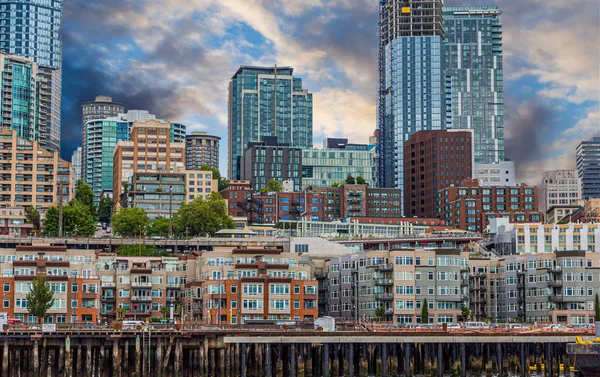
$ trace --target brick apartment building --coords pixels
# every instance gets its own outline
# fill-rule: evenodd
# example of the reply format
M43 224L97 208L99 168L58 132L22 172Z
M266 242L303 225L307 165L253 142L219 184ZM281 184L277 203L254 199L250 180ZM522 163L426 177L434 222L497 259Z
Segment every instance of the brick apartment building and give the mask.
M404 144L404 187L405 213L406 217L437 217L436 196L438 191L453 184L458 185L464 180L472 177L473 167L473 147L472 130L428 130L414 133Z
M493 187L480 187L477 180L470 179L462 182L461 186L451 186L439 191L437 195L437 202L439 218L445 221L446 225L465 230L483 232L489 224L489 220L493 218L508 217L514 223L541 222L545 216L538 211L537 188L523 184L515 186Z
M284 252L278 249L258 248L242 248L232 249L220 248L210 252L198 253L199 264L202 268L197 282L190 282L186 286L188 300L202 302L201 314L204 321L214 324L224 323L237 324L249 319L305 319L318 317L317 300L317 282L313 277L311 266L300 262L300 254Z
M399 189L380 188L371 188L366 185L342 185L338 187L315 187L301 192L257 193L250 189L250 185L245 181L231 181L230 187L220 192L228 202L229 216L247 217L250 223L275 223L280 220L299 220L304 218L310 221L330 221L353 217L395 218L400 216L401 201Z

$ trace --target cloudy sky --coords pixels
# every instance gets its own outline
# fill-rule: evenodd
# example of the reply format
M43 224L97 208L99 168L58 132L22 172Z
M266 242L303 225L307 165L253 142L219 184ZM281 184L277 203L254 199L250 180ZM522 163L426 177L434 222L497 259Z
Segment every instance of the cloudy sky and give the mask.
M66 2L63 29L63 89L62 156L69 159L71 151L81 144L81 102L92 100L98 94L108 95L132 109L147 109L162 118L186 124L189 131L202 130L222 137L221 170L227 171L227 90L229 79L240 65L290 65L314 94L314 132L316 145L325 137L344 136L355 142L366 142L376 127L377 53L377 0L72 0ZM596 0L446 0L446 6L495 4L501 8L504 34L506 155L517 163L519 180L537 185L542 170L574 167L575 148L579 141L600 134L600 2Z

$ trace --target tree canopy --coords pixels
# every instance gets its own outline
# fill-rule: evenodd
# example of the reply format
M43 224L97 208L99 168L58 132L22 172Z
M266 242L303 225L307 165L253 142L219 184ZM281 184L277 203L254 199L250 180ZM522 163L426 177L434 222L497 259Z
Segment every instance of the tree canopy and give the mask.
M272 178L267 182L267 186L260 189L260 192L264 193L271 192L279 192L283 191L283 185L278 181Z
M355 178L351 175L348 175L345 180L345 184L355 184L356 182Z
M216 232L222 229L231 229L235 227L233 220L227 213L226 202L218 192L212 192L208 200L197 198L191 203L182 205L178 212L173 216L173 227L175 232L180 235L188 234L191 235L198 235L205 234L210 236L214 236Z
M168 253L164 250L160 248L150 245L120 245L115 252L119 256L144 256L157 257L168 256Z
M95 207L93 202L94 198L94 194L91 186L87 184L81 179L79 179L76 184L75 191L75 199L81 204L88 208L89 211L92 216L95 216Z
M34 207L30 205L26 208L25 213L25 222L33 225L33 231L39 231L41 228L41 221L40 214L35 207Z
M426 298L425 298L423 302L422 310L421 315L421 323L426 324L430 323L429 322L428 302Z
M595 298L595 303L594 305L595 309L595 321L600 321L600 301L598 293L596 293Z
M141 208L134 207L130 208L120 208L119 211L112 216L113 231L123 237L138 237L144 228L149 226L149 220L145 210Z
M361 176L357 176L356 179L356 183L359 184L363 185L366 184L366 180Z
M98 221L99 221L103 223L110 223L112 215L112 200L108 197L104 196L100 199L99 204L97 209L97 213Z
M28 309L29 313L37 317L39 322L42 323L47 314L48 310L53 306L54 302L53 292L47 283L48 279L45 275L37 275L33 280L31 290L27 295Z
M75 235L84 237L88 237L94 234L96 230L93 216L90 212L89 207L81 203L76 198L68 204L63 206L63 235ZM45 233L49 235L57 235L59 230L59 210L58 206L53 206L47 210L44 221Z
M169 224L169 218L159 217L158 218L154 220L151 224L149 229L148 234L152 236L162 237L166 237L168 236Z

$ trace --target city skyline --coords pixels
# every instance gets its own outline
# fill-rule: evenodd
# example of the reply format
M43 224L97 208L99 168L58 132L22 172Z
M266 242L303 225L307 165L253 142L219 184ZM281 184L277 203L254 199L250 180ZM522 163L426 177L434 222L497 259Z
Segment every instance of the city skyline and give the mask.
M147 2L107 1L99 4L76 1L65 5L64 32L63 156L68 156L81 140L78 128L81 102L92 100L98 94L112 95L115 101L122 102L129 108L145 108L164 118L186 124L189 131L203 130L224 138L227 134L227 85L232 73L241 65L255 64L292 66L314 96L314 141L317 146L324 137L347 136L351 142L365 142L376 126L377 58L377 4L358 2L285 2L272 6L262 2L250 7L245 1L222 4L210 1L172 2L168 8ZM446 6L497 4L502 12L504 44L506 156L516 161L518 180L538 185L543 169L574 168L576 144L600 132L598 60L598 4L584 2L565 13L566 4L559 2L544 2L544 12L539 12L540 3L534 0L516 3L507 1L453 1L445 1ZM220 169L225 172L227 164L226 142L222 142ZM109 33L95 33L109 27Z

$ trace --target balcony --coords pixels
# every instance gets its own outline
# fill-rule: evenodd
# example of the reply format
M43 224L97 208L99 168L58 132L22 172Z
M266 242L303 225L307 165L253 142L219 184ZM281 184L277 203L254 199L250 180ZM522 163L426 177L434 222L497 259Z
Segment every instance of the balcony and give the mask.
M151 268L141 267L132 267L130 271L131 274L150 274L152 273L152 269Z
M178 289L182 286L178 283L167 283L166 287L168 288L166 289Z
M101 286L104 288L112 288L116 287L116 283L114 282L103 282L105 281L101 282Z
M115 302L116 300L115 296L101 296L101 301L104 302Z
M562 302L563 300L563 296L561 295L554 295L550 297L550 301L553 302Z
M393 271L393 264L378 264L380 265L376 265L375 270L381 272L389 272Z
M375 285L382 286L393 286L393 279L378 279L375 281Z
M562 271L562 266L555 265L557 266L552 266L550 267L550 271L554 273L561 273Z
M152 301L152 297L150 296L132 296L131 299L132 302L148 302Z
M132 281L131 284L132 287L148 287L148 288L152 287L152 283L148 281L141 282L139 281Z
M385 315L393 315L394 313L394 309L392 308L386 308L385 311Z
M391 293L377 293L375 296L376 301L377 300L384 301L389 301L393 300L393 294Z
M549 287L555 288L559 288L563 286L563 281L561 280L557 280L549 282Z

